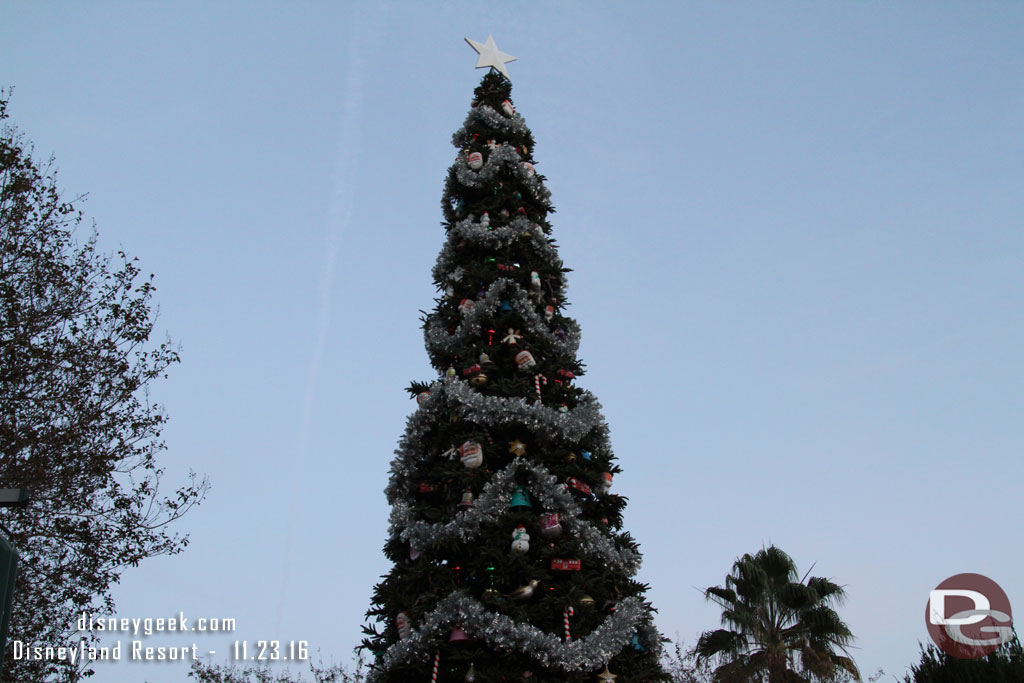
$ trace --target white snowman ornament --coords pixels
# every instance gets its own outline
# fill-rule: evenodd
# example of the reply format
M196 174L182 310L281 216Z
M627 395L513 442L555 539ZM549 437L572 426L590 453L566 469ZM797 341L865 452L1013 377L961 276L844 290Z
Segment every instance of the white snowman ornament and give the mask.
M512 533L513 542L512 540L511 550L515 552L524 553L529 551L529 543L530 537L523 525L518 525Z

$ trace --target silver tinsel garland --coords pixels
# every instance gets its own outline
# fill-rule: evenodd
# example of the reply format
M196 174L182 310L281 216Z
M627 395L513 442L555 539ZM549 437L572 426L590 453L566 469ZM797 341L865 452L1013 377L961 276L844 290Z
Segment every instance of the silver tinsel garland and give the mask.
M518 623L506 615L490 612L480 603L461 592L454 592L441 600L435 609L425 615L421 625L413 629L410 636L395 643L387 650L367 681L375 681L378 674L400 664L412 661L425 661L436 649L440 641L448 637L452 626L458 625L469 635L502 652L523 652L537 659L541 664L568 672L597 670L605 666L613 656L629 643L633 635L643 629L646 607L639 598L628 598L617 603L615 610L601 625L586 637L565 642L557 636L526 623ZM659 642L661 638L655 637L652 646Z
M510 245L521 239L525 233L529 233L532 248L554 268L561 269L563 264L555 249L548 241L540 226L521 216L517 216L507 225L495 227L483 226L474 214L458 222L451 228L449 241L445 243L432 271L432 274L436 282L455 281L459 280L453 274L458 265L456 250L453 245L463 240L469 245L497 251ZM563 288L568 286L562 273L558 285Z
M453 166L457 180L464 186L478 189L492 184L504 167L508 173L514 176L522 183L522 187L529 192L535 202L545 205L550 199L550 193L541 181L537 174L531 175L525 167L518 151L510 145L495 147L490 151L485 162L479 170L472 169L468 163L468 155L460 153Z
M390 520L390 534L401 538L420 550L425 550L435 543L455 538L463 542L470 542L476 537L482 525L495 522L507 511L516 486L515 476L518 471L526 469L532 476L532 483L526 488L547 512L558 512L567 534L576 536L581 555L586 560L600 560L607 566L628 576L634 575L641 564L641 556L629 548L617 547L613 539L587 521L579 517L581 509L562 483L542 465L518 459L493 475L474 502L474 507L458 513L452 521L445 523L430 523L415 519L411 506L401 498L393 504Z
M397 504L407 494L406 483L414 476L420 463L434 456L426 450L427 435L441 419L447 419L447 410L455 410L460 417L481 427L511 425L521 426L540 438L555 442L577 442L589 434L595 443L594 452L611 456L607 444L608 430L600 411L600 405L591 392L583 392L578 405L566 414L545 405L529 404L522 398L484 396L460 379L446 378L431 384L430 394L419 406L418 411L408 418L406 430L395 452L397 457L392 461L390 481L385 491L391 504Z
M481 323L490 318L506 299L521 316L531 336L542 339L565 354L575 356L580 342L580 331L577 323L569 318L562 322L563 333L561 339L550 330L547 323L537 311L529 293L523 290L519 284L507 278L498 278L491 285L483 298L476 302L460 322L454 333L450 334L446 325L439 320L429 318L424 328L425 342L430 352L436 354L454 354L463 346L471 345L479 339Z
M510 116L506 116L488 105L480 104L472 108L462 127L453 134L452 139L453 146L460 148L470 144L473 140L472 130L481 120L491 128L508 136L520 137L530 134L523 117L517 112Z

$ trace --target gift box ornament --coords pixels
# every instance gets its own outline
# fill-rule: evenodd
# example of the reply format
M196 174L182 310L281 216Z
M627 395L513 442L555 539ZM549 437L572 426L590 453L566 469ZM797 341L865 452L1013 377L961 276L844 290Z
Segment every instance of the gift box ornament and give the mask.
M546 513L540 516L540 534L547 538L557 538L562 532L562 527L560 521L561 515L558 513Z
M581 571L581 560L573 558L552 558L550 566L551 570L564 571Z

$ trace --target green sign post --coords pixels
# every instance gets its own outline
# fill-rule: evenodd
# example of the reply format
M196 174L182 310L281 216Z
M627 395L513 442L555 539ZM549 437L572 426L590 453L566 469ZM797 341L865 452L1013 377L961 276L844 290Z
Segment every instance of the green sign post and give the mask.
M9 537L10 533L6 528L0 525L6 535L0 535L0 663L6 653L6 643L12 607L17 568L18 554ZM0 507L25 507L29 501L28 492L24 489L0 489Z
M0 652L5 653L6 642L11 614L17 566L18 554L16 549L7 538L0 536L0 601Z

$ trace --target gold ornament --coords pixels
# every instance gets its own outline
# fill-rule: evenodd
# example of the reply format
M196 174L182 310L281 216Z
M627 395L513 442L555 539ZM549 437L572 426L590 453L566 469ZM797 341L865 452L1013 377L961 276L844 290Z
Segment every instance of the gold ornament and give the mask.
M598 680L602 681L602 683L614 683L614 681L617 677L617 675L611 673L608 668L607 663L605 669L605 670L597 676Z
M513 454L517 458L526 455L526 448L525 444L521 442L518 439L514 441L509 443L509 452Z
M570 452L567 458L569 462L575 462L577 457L576 453Z
M580 605L590 607L596 604L594 598L589 595L584 595L580 600Z
M472 386L477 387L481 387L485 386L488 382L488 378L486 374L482 372L477 372L470 378L469 382Z

